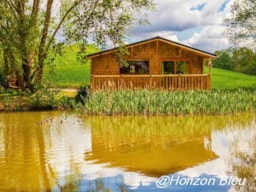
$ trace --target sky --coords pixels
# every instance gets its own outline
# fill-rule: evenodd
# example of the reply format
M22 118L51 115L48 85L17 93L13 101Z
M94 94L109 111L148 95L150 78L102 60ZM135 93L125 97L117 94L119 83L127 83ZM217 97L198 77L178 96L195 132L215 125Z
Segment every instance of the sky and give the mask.
M149 12L148 15L149 25L134 26L128 41L130 42L134 42L158 36L194 47L206 51L213 53L218 50L224 49L228 47L228 41L224 34L225 28L224 18L230 13L230 7L234 0L155 0L156 6L156 10Z

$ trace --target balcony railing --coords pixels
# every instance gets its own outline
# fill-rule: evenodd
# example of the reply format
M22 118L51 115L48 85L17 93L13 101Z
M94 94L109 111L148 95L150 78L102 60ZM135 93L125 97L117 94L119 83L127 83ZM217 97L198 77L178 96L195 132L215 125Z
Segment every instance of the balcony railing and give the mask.
M144 88L148 89L154 89L177 90L182 90L199 89L210 90L210 74L188 74L184 75L181 75L93 75L91 81L91 88L94 90L102 89L103 90L113 90L136 89Z

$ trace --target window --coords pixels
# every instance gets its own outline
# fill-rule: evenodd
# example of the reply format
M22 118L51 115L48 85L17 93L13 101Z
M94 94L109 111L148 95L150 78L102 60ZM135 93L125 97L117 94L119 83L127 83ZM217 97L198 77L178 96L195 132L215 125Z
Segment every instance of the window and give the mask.
M178 60L174 61L163 61L162 64L162 70L163 74L189 74L189 61L181 60Z
M120 66L120 74L149 74L149 62L147 61L127 61L128 65L126 66Z
M174 65L175 67L175 62L173 61L164 61L162 66L163 68L163 74L174 74L175 72Z
M189 72L189 62L187 61L176 61L177 69L177 74L188 74Z

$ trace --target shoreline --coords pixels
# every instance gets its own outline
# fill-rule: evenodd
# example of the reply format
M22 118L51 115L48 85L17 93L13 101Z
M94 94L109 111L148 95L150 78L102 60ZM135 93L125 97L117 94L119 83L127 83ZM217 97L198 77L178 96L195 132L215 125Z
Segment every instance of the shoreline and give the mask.
M97 116L131 116L129 115L136 116L140 115L145 116L176 116L199 115L222 115L256 111L256 90L252 89L237 89L233 90L220 90L202 91L198 90L184 91L176 91L172 92L157 90L140 90L108 91L96 91L87 96L80 96L82 99L82 103L76 100L72 89L73 96L71 97L66 94L56 95L49 95L39 94L39 96L5 96L0 98L0 112L44 111L53 110L61 111L65 110L72 111L79 111L83 114ZM65 91L70 93L70 88Z

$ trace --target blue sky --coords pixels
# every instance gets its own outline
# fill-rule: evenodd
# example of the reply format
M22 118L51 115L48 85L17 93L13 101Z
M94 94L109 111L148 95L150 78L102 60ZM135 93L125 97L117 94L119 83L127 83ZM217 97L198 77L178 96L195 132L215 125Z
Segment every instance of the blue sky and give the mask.
M230 12L230 7L234 0L155 0L156 6L156 10L148 13L148 19L151 25L135 26L130 36L129 42L133 42L157 36L160 36L175 41L200 49L211 52L218 50L224 49L228 47L228 41L224 34L225 28L224 19Z

